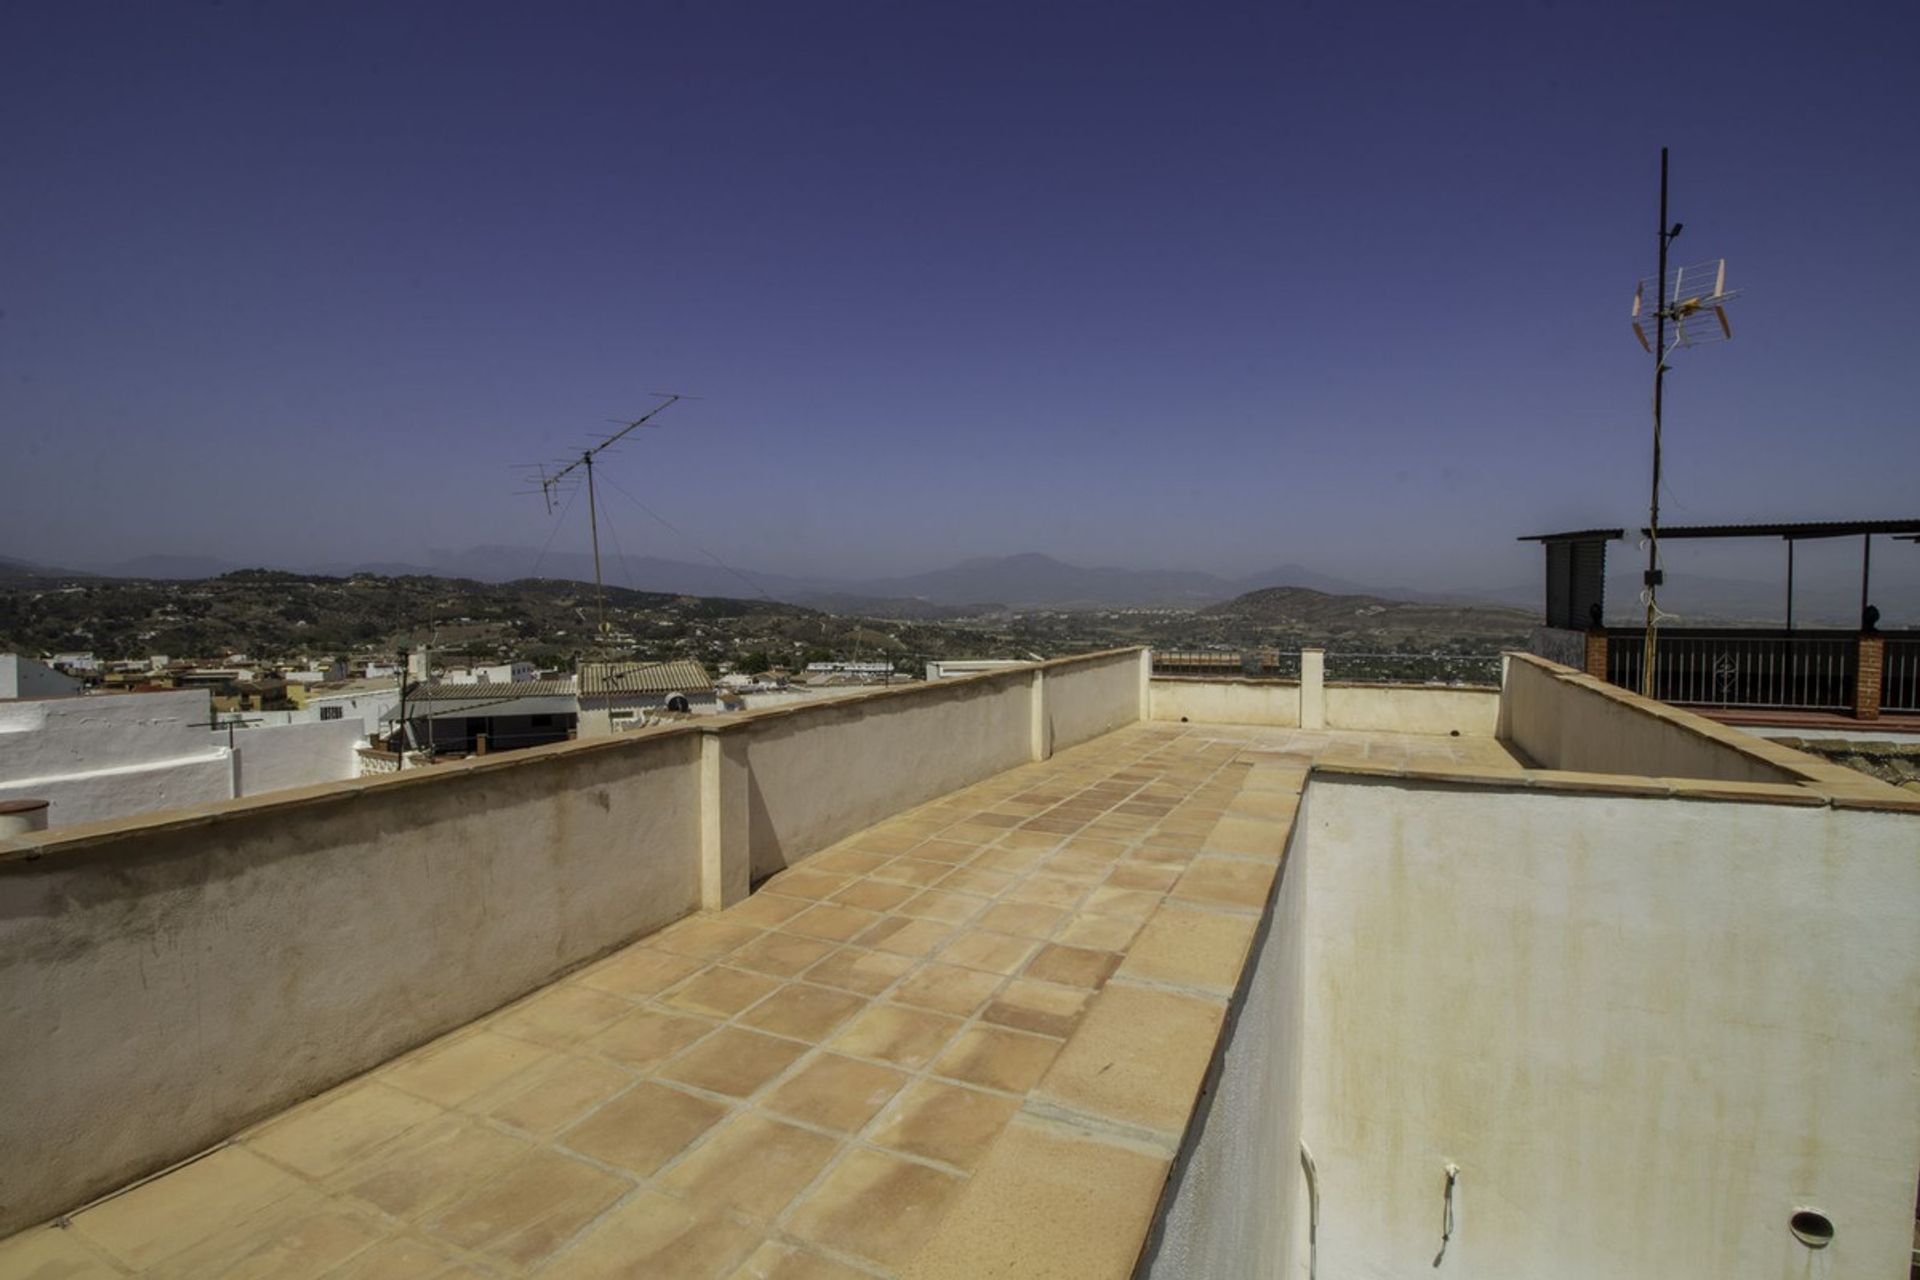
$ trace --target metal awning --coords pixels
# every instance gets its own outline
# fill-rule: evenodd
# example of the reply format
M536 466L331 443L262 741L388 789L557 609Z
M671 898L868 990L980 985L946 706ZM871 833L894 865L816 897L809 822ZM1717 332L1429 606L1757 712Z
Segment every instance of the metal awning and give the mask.
M1523 535L1515 540L1521 541L1552 542L1606 540L1620 539L1625 536L1625 528L1601 528L1545 534Z
M1675 526L1663 526L1658 533L1662 539L1743 538L1777 537L1795 540L1806 540L1853 536L1920 534L1920 518L1885 520L1831 521ZM1651 530L1641 529L1642 536L1649 534Z

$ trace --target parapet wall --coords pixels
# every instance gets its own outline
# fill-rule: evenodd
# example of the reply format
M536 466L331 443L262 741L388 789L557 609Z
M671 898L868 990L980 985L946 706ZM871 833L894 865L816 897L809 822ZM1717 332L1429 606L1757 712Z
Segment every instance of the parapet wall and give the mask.
M1151 687L1151 718L1158 720L1300 728L1303 706L1318 705L1322 710L1320 728L1438 735L1493 736L1498 723L1499 694L1491 688L1316 681L1310 672L1308 681L1184 677L1154 677Z
M1498 735L1541 768L1597 773L1794 785L1811 780L1820 771L1807 769L1817 762L1667 704L1642 698L1577 671L1529 654L1507 654L1498 715Z
M221 1141L242 1127L460 1025L693 910L739 900L750 881L919 802L1141 718L1146 655L1126 649L849 698L539 748L0 840L0 1152L0 1234L16 1230Z

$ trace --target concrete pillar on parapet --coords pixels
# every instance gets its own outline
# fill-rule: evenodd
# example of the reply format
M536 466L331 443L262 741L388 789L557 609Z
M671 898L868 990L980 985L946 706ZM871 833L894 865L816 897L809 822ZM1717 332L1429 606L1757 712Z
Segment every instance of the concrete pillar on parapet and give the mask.
M1316 647L1302 649L1300 667L1300 724L1303 729L1320 729L1326 727L1326 697L1324 667L1325 649Z

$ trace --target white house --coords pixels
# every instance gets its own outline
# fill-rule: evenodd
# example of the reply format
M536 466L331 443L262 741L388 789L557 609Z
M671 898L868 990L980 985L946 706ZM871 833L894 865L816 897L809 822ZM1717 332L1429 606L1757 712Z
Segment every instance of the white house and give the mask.
M84 691L83 683L44 664L16 654L0 654L0 700L26 698L60 697L74 695Z

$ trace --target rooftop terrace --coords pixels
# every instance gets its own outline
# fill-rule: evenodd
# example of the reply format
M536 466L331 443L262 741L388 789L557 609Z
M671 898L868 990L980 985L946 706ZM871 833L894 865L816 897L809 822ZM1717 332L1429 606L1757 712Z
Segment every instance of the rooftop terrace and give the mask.
M49 1152L4 1174L9 1208L60 1178L68 1216L0 1243L0 1276L93 1277L1226 1275L1334 1259L1382 1267L1357 1238L1426 1230L1439 1201L1389 1184L1406 1149L1449 1155L1515 1206L1470 1200L1455 1259L1529 1258L1528 1156L1498 1147L1504 1109L1552 1173L1636 1160L1682 1217L1695 1207L1686 1151L1569 1149L1556 1125L1632 1114L1643 1068L1619 1064L1619 1094L1585 1065L1560 1078L1566 1042L1525 1043L1570 1014L1599 1042L1658 1039L1649 1001L1693 1027L1756 1020L1750 974L1660 972L1664 932L1744 945L1795 895L1802 941L1752 963L1796 974L1807 1036L1853 1053L1765 1055L1773 1082L1714 1082L1738 1106L1707 1130L1728 1141L1781 1124L1826 1132L1794 1140L1788 1183L1851 1208L1913 1191L1914 1161L1871 1177L1920 1127L1913 1103L1913 931L1829 974L1836 928L1907 917L1913 885L1915 802L1868 779L1517 657L1503 690L1316 690L1306 682L1152 681L1127 653L973 678L950 685L607 744L568 744L435 777L383 779L0 847L8 914L41 927L6 935L1 958L35 990L6 1004L7 1031L50 1006L74 1009L45 1050L8 1050L5 1086L33 1077L44 1112L10 1119L10 1149ZM1752 883L1658 884L1720 820L1734 824ZM125 1167L223 1125L231 1139L82 1208ZM1647 1227L1712 1236L1712 1262L1757 1257L1744 1216ZM1865 1118L1852 1097L1785 1121L1805 1077L1889 1093ZM1461 1072L1491 1101L1466 1120L1405 1102ZM146 982L126 1023L73 1003L129 972ZM1313 1232L1298 1154L1310 1141L1334 1195ZM1660 899L1638 936L1594 935L1638 892ZM238 930L256 972L213 977L208 947ZM1460 1012L1437 1028L1423 1006L1472 999L1476 986L1518 1024ZM1714 1182L1761 1198L1774 1158L1763 1150ZM689 877L637 876L632 861L699 850ZM259 933L261 894L299 912L284 938ZM1734 923L1702 916L1694 895L1753 898ZM1885 1230L1854 1213L1846 1245L1876 1258ZM88 1061L116 1038L161 1061ZM131 928L144 959L125 969L107 934ZM432 879L409 909L381 918L371 895L404 897ZM1664 1101L1688 1116L1703 1099L1679 1080ZM1435 940L1495 926L1451 959ZM1329 721L1413 724L1426 732L1328 728ZM1199 721L1200 708L1237 710L1248 724ZM1573 829L1573 863L1541 832ZM393 813L409 812L416 839L396 844ZM1730 1049L1718 1040L1687 1047L1703 1064ZM1820 848L1830 876L1791 870ZM1221 1207L1230 1186L1266 1207ZM1829 981L1859 1006L1835 1015ZM1514 1097L1511 1058L1535 1095Z

